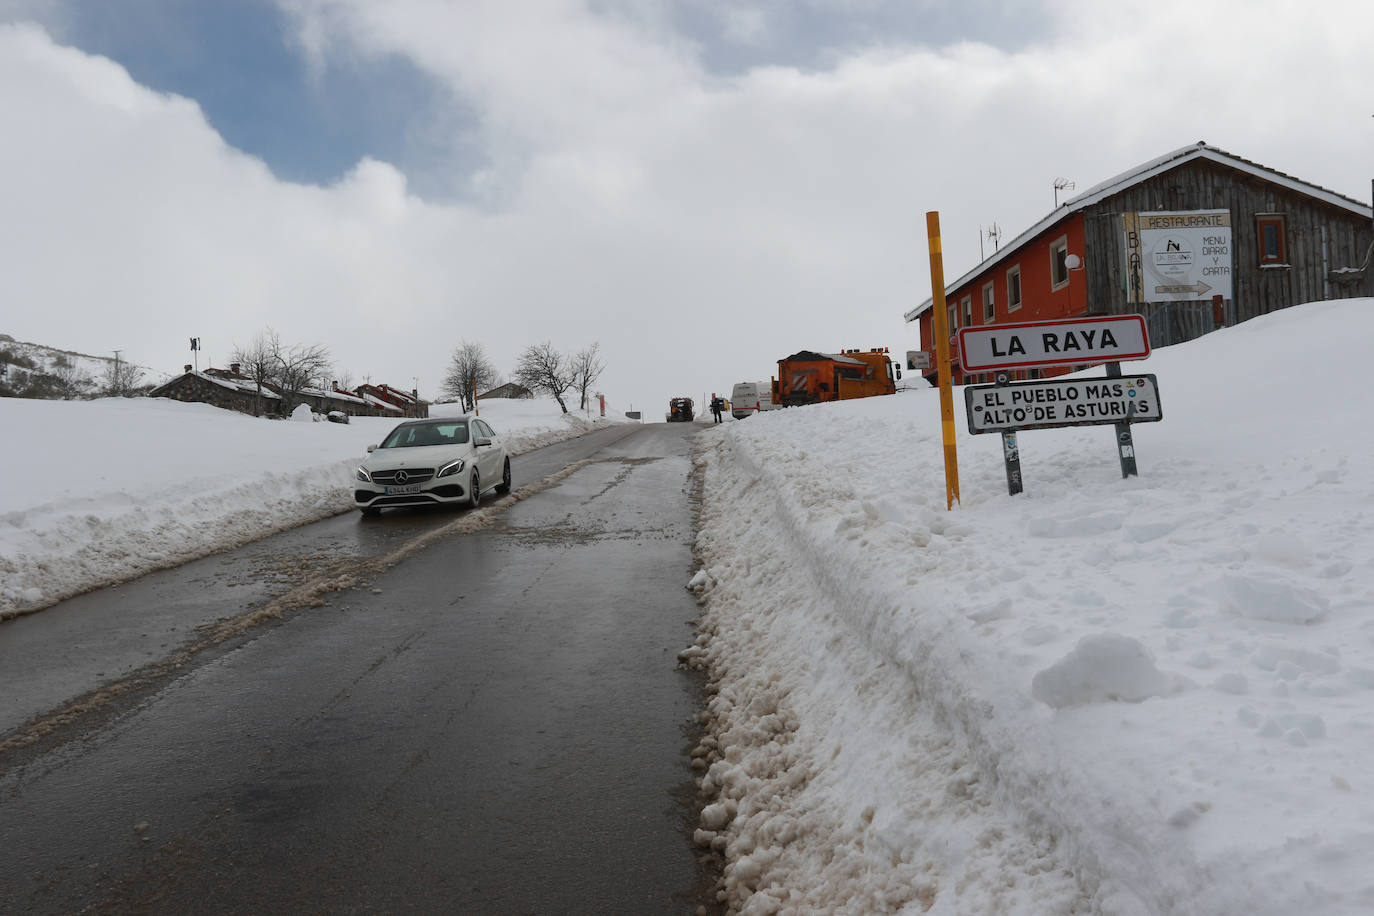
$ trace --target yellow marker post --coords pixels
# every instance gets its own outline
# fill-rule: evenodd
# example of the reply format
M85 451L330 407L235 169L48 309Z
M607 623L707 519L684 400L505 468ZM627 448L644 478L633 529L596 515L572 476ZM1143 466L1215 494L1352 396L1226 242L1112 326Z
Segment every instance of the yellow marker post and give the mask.
M933 297L932 327L936 342L937 367L939 383L947 493L947 510L952 510L953 502L960 501L950 358L950 335L947 318L942 258L942 250L938 211L930 211L926 214L930 256L930 268Z

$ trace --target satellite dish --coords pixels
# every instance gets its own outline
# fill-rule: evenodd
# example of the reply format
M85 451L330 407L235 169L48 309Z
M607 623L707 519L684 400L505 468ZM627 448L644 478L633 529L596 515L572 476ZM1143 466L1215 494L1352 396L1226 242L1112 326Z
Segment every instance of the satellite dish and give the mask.
M1067 254L1065 258L1065 267L1070 270L1075 270L1081 267L1082 262L1079 256L1075 254Z

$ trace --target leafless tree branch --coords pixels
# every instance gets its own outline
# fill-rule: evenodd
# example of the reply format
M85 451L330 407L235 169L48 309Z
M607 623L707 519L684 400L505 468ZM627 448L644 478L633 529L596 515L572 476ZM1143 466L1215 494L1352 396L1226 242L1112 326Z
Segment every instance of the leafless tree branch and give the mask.
M528 346L520 355L513 377L516 382L533 391L545 391L553 396L564 413L568 412L563 395L573 384L573 378L569 370L567 357L555 350L548 341L541 344Z

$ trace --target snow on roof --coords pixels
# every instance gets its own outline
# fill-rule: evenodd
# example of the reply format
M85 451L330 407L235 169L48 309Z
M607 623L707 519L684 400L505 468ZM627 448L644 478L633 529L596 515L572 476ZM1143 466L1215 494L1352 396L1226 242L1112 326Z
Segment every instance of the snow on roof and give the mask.
M369 404L383 409L400 413L403 411L398 406L365 391L362 396Z
M858 366L867 366L863 361L846 354L826 353L814 351L800 351L786 358L786 361L832 361L851 364Z
M257 394L257 385L251 380L212 375L202 371L193 371L184 374L202 379L228 389L254 394ZM261 391L261 395L266 398L280 398L279 394L264 385Z
M367 404L363 398L348 392L334 390L314 388L303 388L300 393L309 396L342 401L357 404Z
M413 404L418 402L418 398L407 391L382 383L384 384L362 386L363 390L370 389L383 392L386 394L407 402Z
M946 285L946 292L956 289L1018 251L1024 244L1039 236L1057 223L1125 189L1178 166L1188 160L1205 159L1252 175L1368 219L1374 216L1374 208L1353 199L1211 146L1204 141L1199 141L1146 162L1096 185L1079 195L1064 202L1060 207L1014 238L1007 246L981 262L954 282ZM933 296L903 315L908 323L916 320L933 305Z

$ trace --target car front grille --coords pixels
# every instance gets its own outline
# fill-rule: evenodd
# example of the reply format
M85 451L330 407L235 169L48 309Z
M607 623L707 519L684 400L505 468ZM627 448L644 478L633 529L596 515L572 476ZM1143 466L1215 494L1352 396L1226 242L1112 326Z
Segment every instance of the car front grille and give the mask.
M407 468L403 469L373 471L370 475L374 483L385 485L407 485L427 482L434 477L436 471L432 468ZM402 480L397 479L397 474L403 474L406 479Z
M392 507L438 505L439 501L435 499L427 493L393 496L379 496L369 504L373 507Z

